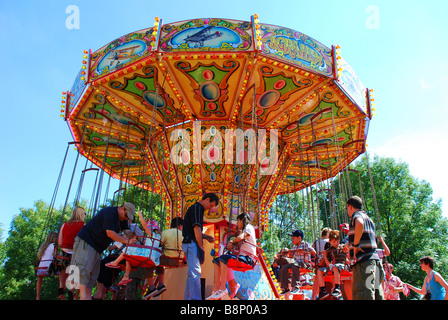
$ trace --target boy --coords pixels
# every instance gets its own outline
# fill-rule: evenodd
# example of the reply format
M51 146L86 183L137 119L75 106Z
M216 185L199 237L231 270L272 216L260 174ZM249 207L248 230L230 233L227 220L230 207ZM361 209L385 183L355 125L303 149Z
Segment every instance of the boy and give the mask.
M334 288L332 294L334 297L338 298L341 296L340 285L340 272L345 269L346 264L348 260L347 252L344 252L343 247L340 243L340 232L336 230L332 230L329 235L329 242L325 244L325 249L323 252L326 267L322 267L318 269L317 280L320 285L320 290L318 300L328 297L329 293L326 291L324 279L324 273L331 271L333 272L333 276Z
M294 245L291 251L294 252L294 262L282 266L280 270L280 274L281 288L283 289L282 294L288 293L289 282L288 284L289 270L292 269L291 286L291 291L297 291L299 288L300 268L308 269L312 268L309 262L309 255L316 256L316 252L313 247L308 244L307 242L303 241L304 235L303 231L299 229L290 234L292 241Z

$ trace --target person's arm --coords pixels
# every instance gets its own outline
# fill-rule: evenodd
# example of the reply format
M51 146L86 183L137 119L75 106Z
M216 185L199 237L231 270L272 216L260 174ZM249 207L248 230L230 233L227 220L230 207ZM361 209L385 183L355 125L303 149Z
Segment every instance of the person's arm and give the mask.
M420 289L413 286L407 283L408 288L419 294L424 295L426 293L425 286L426 285L425 283L421 289Z
M141 222L142 226L144 229L144 230L148 235L148 236L152 238L152 229L151 231L148 227L148 224L146 223L142 214L140 210L138 211L137 212L138 216Z
M120 236L119 234L112 230L106 230L106 233L108 237L114 241L117 241L122 243L125 244L128 242L128 238L124 236Z
M232 240L232 243L235 243L245 240L246 236L248 236L250 235L245 233L247 232L241 232L239 235Z
M63 224L60 229L58 239L58 245L61 249L63 242L63 231L65 224Z
M389 256L390 254L390 250L389 248L383 239L382 236L380 236L378 237L383 246L384 250L384 256Z
M358 247L360 243L361 238L364 230L364 222L363 220L358 218L358 219L355 220L355 224L354 243L353 241L354 249L354 254L355 258L356 256L359 251L363 251L362 249Z
M322 251L325 262L328 268L330 265L330 261L328 259L328 255L327 257L328 253L327 250L324 250Z
M202 241L203 238L209 242L215 241L214 240L214 238L205 234L203 234L200 226L199 225L195 225L193 228L194 232L194 235L196 239L196 241L201 249L204 250L203 244Z
M448 300L448 284L444 279L439 273L435 273L435 280L444 287L446 292L444 300Z
M308 252L308 253L312 254L310 255L316 256L317 253L316 252L314 248L310 246L309 245Z

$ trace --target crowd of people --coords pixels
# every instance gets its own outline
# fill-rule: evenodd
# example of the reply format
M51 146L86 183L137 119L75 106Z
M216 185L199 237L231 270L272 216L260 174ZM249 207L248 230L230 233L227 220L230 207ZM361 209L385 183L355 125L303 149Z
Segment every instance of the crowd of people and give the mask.
M322 300L327 298L354 300L400 300L400 292L408 297L410 289L422 295L427 299L439 300L448 299L448 285L441 275L433 270L434 266L434 259L430 257L424 257L420 259L421 269L427 273L424 284L421 289L405 283L397 276L393 274L393 265L387 262L390 251L383 238L377 234L374 222L362 209L362 199L356 196L347 200L346 207L350 223L344 223L339 226L340 230L331 230L325 227L321 233L321 239L315 240L312 246L304 241L304 233L300 230L296 230L291 233L292 249L284 248L276 255L273 263L274 273L281 284L282 294L299 294L302 289L310 284L311 278L310 273L315 273L310 298L314 300ZM382 250L379 246L378 242L382 244Z
M149 220L145 221L140 211L136 212L144 232L134 223L135 205L127 202L118 207L107 207L100 210L88 223L83 223L87 212L81 207L76 207L67 222L62 225L58 233L54 232L49 233L38 254L40 262L35 272L38 277L36 299L40 297L43 276L58 274L59 280L58 298L63 300L68 289L68 299L72 299L76 288L81 300L101 299L122 269L126 271L118 284L126 287L126 299L134 300L141 280L146 284L143 300L158 296L166 290L164 282L164 267L160 264L161 254L168 258L183 258L187 266L187 276L184 293L185 300L201 300L201 266L205 261L204 240L211 242L215 241L214 237L203 234L204 212L217 206L220 200L215 193L208 193L187 209L183 219L179 217L173 220L169 229L162 232L157 222ZM420 258L421 269L427 273L422 289L403 282L393 272L393 265L386 261L390 251L383 238L377 236L375 224L362 209L362 199L355 196L347 200L346 207L350 223L342 223L339 230L322 229L321 237L311 245L305 241L303 231L298 229L291 232L292 249L283 248L276 256L272 266L282 289L281 294L298 294L304 285L312 285L311 299L321 300L329 298L355 300L399 300L401 292L408 296L410 289L432 300L447 299L448 284L440 274L434 271L434 259L430 257ZM227 294L233 299L240 286L235 280L232 268L227 267L231 259L253 268L257 256L256 235L248 214L243 213L237 216L238 234L229 238L219 255L213 258L214 272L214 287L208 300L220 299ZM161 246L164 250L151 250L148 257L154 262L151 266L139 266L133 269L123 253L126 247L130 254L140 248L128 244L140 244L154 248ZM102 257L106 249L115 253ZM378 240L382 244L383 250L378 247ZM96 291L92 296L92 290L96 284ZM157 273L157 283L153 276Z
M113 288L112 284L119 275L123 266L125 273L116 286L125 285L125 298L131 300L135 300L137 296L137 289L143 280L147 286L143 296L145 300L165 292L166 288L163 282L164 268L159 265L161 254L168 258L182 258L182 233L183 219L179 217L172 219L171 228L161 232L157 221L144 220L141 211L137 212L146 235L133 220L135 216L135 205L127 202L117 207L107 207L100 210L88 223L83 223L87 212L81 207L76 207L73 211L69 220L61 227L59 234L55 232L50 232L38 253L39 263L36 269L36 274L38 278L36 294L36 300L40 299L43 276L58 275L59 279L58 299L65 299L66 290L69 299L73 299L75 291L79 294L79 299L84 300L102 299L108 289ZM148 257L154 264L133 268L125 258L124 253L133 254L132 250L138 250L139 246L127 246L130 244L142 244L144 249L151 246ZM154 286L154 271L158 276L158 287ZM96 291L92 296L92 290L96 285ZM103 256L107 249L110 254ZM157 249L163 243L162 249Z

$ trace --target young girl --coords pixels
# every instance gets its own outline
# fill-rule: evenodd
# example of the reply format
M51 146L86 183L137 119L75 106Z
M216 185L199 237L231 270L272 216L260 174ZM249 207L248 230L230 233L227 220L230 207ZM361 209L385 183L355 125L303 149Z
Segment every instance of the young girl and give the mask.
M40 300L40 296L42 285L43 277L49 276L48 269L50 265L53 260L53 256L55 251L55 246L58 240L58 233L54 232L50 232L47 236L45 241L40 248L38 254L39 264L36 271L36 274L38 278L36 286L36 300Z
M212 300L217 299L221 299L227 292L226 286L228 266L227 268L228 260L237 258L241 262L250 266L255 266L255 261L253 260L257 255L255 231L254 227L250 223L250 216L246 213L242 213L237 216L237 225L239 230L241 230L240 234L231 241L231 244L240 243L240 254L236 256L232 254L225 254L218 257L220 268L217 270L221 279L218 290L214 292L207 298Z
M227 241L225 249L222 243L220 243L219 257L213 259L214 269L214 288L211 295L205 299L208 300L213 300L217 293L220 287L221 276L220 275L220 262L219 258L223 255L232 255L236 258L237 253L239 250L239 245L233 243L234 237L232 237ZM240 286L236 281L234 275L233 270L227 267L227 276L226 280L229 286L230 290L229 298L232 300L239 290Z

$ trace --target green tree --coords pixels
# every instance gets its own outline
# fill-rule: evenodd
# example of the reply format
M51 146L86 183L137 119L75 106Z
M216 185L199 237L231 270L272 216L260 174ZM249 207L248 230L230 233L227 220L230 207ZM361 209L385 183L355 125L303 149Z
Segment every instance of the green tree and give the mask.
M354 171L348 171L338 177L336 182L346 186L346 197L353 195L363 196L365 210L376 224L378 232L382 235L391 252L387 260L395 266L394 273L404 281L421 286L425 275L420 269L418 259L428 254L436 259L436 269L442 274L448 274L448 220L442 215L441 200L434 200L432 188L428 182L417 179L411 175L408 164L394 159L374 156L373 160L364 156L351 167ZM338 201L343 201L340 194ZM413 293L411 298L416 298ZM347 172L350 179L347 179Z
M48 205L42 201L36 201L33 209L20 209L20 213L12 220L8 238L6 240L3 247L5 259L2 269L2 276L0 279L0 287L4 289L0 291L0 299L35 299L35 287L37 278L34 273L34 263L37 259L40 237L46 225L48 231L58 231L59 222L61 215L59 211L54 210L49 220ZM41 299L50 299L55 297L58 284L57 278L53 277L47 277L43 283ZM43 242L46 235L43 235L42 243Z

